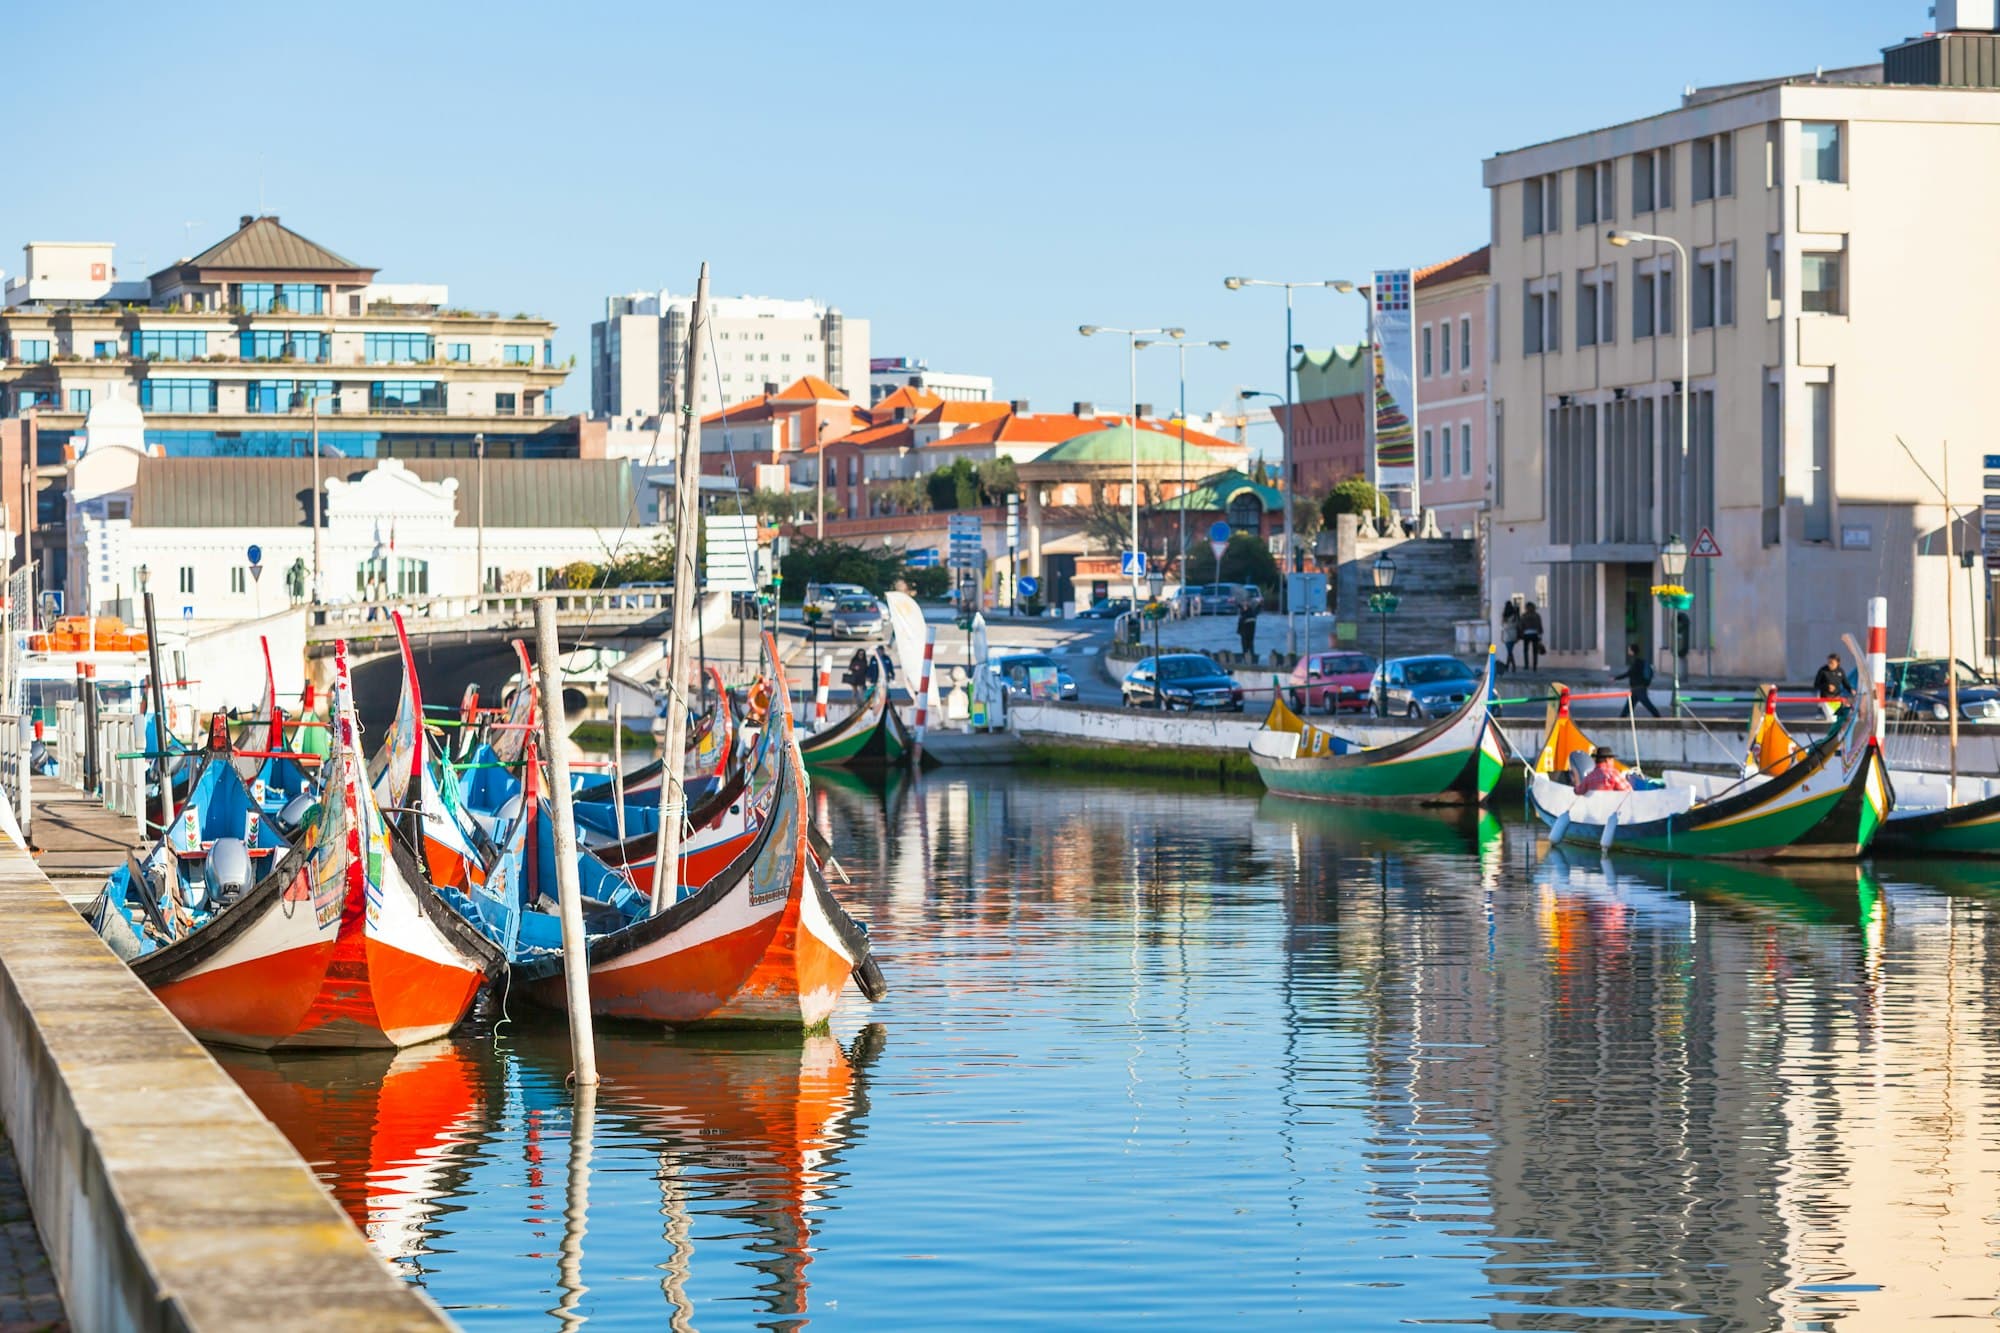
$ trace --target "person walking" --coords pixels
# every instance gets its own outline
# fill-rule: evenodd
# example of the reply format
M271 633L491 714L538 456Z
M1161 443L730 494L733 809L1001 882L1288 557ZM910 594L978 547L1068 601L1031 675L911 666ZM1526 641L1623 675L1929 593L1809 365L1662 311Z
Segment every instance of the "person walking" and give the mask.
M1253 657L1258 613L1257 601L1253 598L1246 598L1240 603L1237 625L1242 655L1247 658Z
M1520 625L1521 607L1515 599L1509 598L1502 610L1500 636L1505 655L1502 672L1516 670L1516 651L1520 636Z
M1643 706L1651 716L1657 719L1661 716L1650 699L1649 688L1655 674L1654 669L1642 654L1638 644L1629 644L1625 670L1613 676L1613 680L1622 680L1629 683L1629 699L1621 718L1636 717L1636 707Z
M1525 604L1519 619L1519 633L1525 668L1531 672L1537 670L1542 653L1543 621L1535 602L1530 601Z
M868 652L863 648L857 648L854 653L843 675L843 680L857 694L868 684L870 660Z
M1817 671L1813 683L1814 692L1828 721L1837 721L1853 696L1853 689L1840 665L1838 654L1829 654L1824 665Z

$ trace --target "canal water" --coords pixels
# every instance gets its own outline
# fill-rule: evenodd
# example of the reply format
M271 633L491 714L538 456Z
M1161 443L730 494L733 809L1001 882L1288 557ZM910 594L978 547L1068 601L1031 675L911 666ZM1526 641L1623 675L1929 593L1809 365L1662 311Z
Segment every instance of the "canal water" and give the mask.
M2000 1306L1999 918L1991 868L1961 865L1773 870L1551 853L1510 812L1464 817L1312 806L1232 788L945 771L880 793L836 777L816 779L815 806L853 883L842 892L872 927L892 994L872 1008L850 991L828 1036L776 1041L599 1029L604 1086L589 1117L573 1113L562 1021L514 999L489 1004L465 1036L390 1057L222 1058L394 1267L469 1328L643 1328L1390 1327L1431 1324L1529 1329L1901 1328L1944 1317L1991 1325Z

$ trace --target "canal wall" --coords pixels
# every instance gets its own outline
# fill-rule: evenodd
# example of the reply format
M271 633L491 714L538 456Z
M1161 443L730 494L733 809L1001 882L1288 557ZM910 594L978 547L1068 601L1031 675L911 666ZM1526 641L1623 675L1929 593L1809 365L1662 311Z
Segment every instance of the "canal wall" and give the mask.
M449 1324L423 1293L392 1276L279 1132L61 898L25 851L0 841L0 1112L72 1325L79 1329L242 1331L317 1328L394 1331L447 1329Z

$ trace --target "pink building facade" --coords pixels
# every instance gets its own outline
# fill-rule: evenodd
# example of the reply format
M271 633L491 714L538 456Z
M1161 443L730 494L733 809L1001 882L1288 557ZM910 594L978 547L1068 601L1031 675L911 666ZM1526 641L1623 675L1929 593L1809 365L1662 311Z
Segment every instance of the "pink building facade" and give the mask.
M1490 489L1488 385L1488 293L1491 283L1488 247L1417 272L1414 320L1418 410L1417 463L1422 507L1434 511L1440 531L1451 537L1475 537Z

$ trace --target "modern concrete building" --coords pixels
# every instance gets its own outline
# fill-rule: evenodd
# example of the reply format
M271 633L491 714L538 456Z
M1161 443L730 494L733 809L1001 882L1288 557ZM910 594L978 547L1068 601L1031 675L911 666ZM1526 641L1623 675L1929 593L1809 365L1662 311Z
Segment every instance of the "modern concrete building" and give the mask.
M1491 284L1488 246L1477 251L1418 270L1414 275L1418 418L1418 461L1422 507L1434 512L1439 528L1449 537L1474 538L1487 496L1487 290Z
M712 298L710 381L698 387L694 404L702 415L771 393L808 375L823 379L857 402L866 396L870 362L868 323L814 301L745 296ZM693 298L664 290L607 297L604 318L591 327L592 416L641 419L679 410L688 393L687 341Z
M1492 205L1492 602L1516 594L1542 602L1552 664L1595 668L1637 640L1667 674L1669 629L1651 596L1662 541L1712 531L1721 557L1690 561L1692 668L1798 680L1862 623L1869 595L1891 598L1891 652L1942 653L1953 614L1963 657L1985 646L1987 577L1947 597L1947 536L1957 551L1975 539L1984 454L1994 452L2000 390L1988 364L1992 312L2000 297L2000 251L1989 234L2000 196L2000 93L1994 77L1997 36L1992 31L1929 36L1888 50L1886 63L1691 91L1674 110L1494 156L1484 166ZM1957 526L1948 533L1940 494L1948 453ZM1686 249L1648 241L1613 243L1620 229L1670 237ZM1691 396L1683 458L1682 380Z
M0 312L0 413L30 420L41 514L34 544L48 587L65 583L64 465L90 412L112 401L143 409L144 446L168 457L282 457L309 454L315 404L322 453L347 459L457 457L573 458L591 452L592 423L557 415L556 392L568 373L552 356L553 323L541 318L453 307L444 285L380 283L375 269L351 261L283 226L275 216L244 217L236 231L202 252L136 281L118 277L112 243L29 242L24 272L7 284Z
M934 371L923 361L906 357L872 358L870 365L870 403L878 403L898 390L906 388L930 394L944 401L988 402L993 399L994 383L990 376Z

